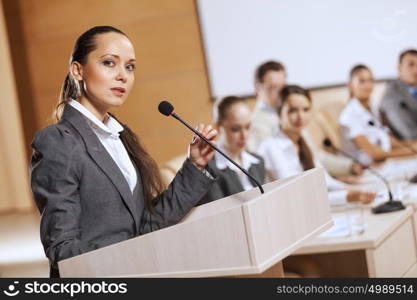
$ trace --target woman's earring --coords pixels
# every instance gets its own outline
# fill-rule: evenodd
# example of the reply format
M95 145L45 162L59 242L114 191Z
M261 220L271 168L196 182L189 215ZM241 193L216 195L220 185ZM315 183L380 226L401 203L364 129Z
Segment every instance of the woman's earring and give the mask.
M80 82L83 82L81 81L75 80L76 92L76 98L79 98L80 97L82 93L81 90L81 86Z

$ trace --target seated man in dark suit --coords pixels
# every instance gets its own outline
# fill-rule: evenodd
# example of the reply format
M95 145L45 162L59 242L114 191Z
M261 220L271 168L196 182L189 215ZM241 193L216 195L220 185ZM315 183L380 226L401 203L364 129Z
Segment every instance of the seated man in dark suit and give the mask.
M382 98L380 110L383 118L397 137L404 140L413 140L417 139L417 50L413 49L409 49L401 53L399 59L399 64L398 68L399 72L399 78L389 83Z
M263 159L257 155L246 151L248 136L251 124L251 111L244 99L234 96L230 96L222 99L215 110L216 115L217 113L216 122L217 128L220 133L220 137L218 143L218 147L241 166L247 170L252 176L262 184L264 183L265 172ZM255 187L255 185L247 176L220 154L216 152L214 157L209 163L210 168L218 177L215 183L199 203L203 204Z

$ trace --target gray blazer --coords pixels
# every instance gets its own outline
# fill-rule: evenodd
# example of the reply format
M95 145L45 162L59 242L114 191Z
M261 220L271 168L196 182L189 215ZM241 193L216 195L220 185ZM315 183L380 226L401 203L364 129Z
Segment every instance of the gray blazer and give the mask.
M235 171L231 170L230 168L220 169L216 168L215 157L209 163L210 170L216 175L215 183L211 188L198 203L199 205L223 198L230 195L241 192L244 190L242 185ZM256 179L257 179L261 185L265 182L265 172L264 161L262 157L253 153L249 153L259 159L259 164L252 164L247 171ZM255 187L256 186L251 180L251 184Z
M382 118L387 124L395 135L401 139L417 139L417 100L409 92L406 84L399 80L394 80L388 84L381 101L380 109Z
M31 186L36 204L42 215L40 227L41 240L50 263L52 277L59 276L57 265L58 261L165 227L175 224L192 208L193 208L210 187L214 181L202 173L187 159L165 192L159 196L155 209L159 216L155 216L144 209L144 198L140 178L147 174L139 174L135 192L132 193L126 180L116 164L89 126L84 116L75 109L68 105L64 109L63 118L56 124L47 127L38 132L32 144L33 152L30 164Z

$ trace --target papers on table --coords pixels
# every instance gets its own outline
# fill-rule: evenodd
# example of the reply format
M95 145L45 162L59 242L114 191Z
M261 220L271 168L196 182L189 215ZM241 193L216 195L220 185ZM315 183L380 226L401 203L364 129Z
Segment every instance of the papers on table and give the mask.
M332 218L333 218L334 225L329 229L321 234L319 237L323 238L336 237L347 237L353 235L359 235L365 232L366 227L366 223L364 221L362 213L363 213L362 209L356 208L348 209L342 213L333 214Z
M341 214L333 215L333 219L334 225L329 229L321 234L319 237L323 238L332 237L345 237L350 236L351 232L350 228L348 215L343 213L339 213Z

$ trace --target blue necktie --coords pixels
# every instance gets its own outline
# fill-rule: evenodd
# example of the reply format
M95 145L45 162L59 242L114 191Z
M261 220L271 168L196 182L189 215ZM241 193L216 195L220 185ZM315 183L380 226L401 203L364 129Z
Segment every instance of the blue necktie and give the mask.
M417 88L413 87L410 87L409 90L410 94L414 97L415 100L417 100Z

